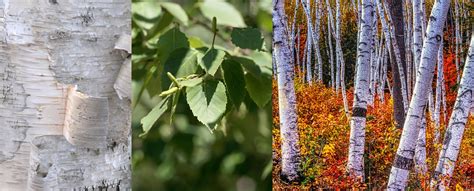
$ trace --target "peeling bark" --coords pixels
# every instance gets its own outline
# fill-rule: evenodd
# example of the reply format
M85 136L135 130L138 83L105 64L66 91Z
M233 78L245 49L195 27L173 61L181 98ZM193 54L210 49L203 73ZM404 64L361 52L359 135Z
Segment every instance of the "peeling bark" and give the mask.
M130 32L130 2L124 0L116 1L104 1L90 0L81 2L69 0L48 1L24 0L20 1L4 0L0 2L0 84L2 88L0 106L0 188L10 190L27 190L27 182L34 182L31 169L36 169L29 165L30 157L34 158L35 147L30 144L39 137L60 137L63 141L57 139L49 141L50 145L79 149L79 147L71 145L62 135L66 117L67 87L77 85L82 94L93 97L104 97L108 102L106 115L111 116L107 129L103 153L114 153L111 145L120 145L127 150L120 156L113 154L100 154L98 159L88 161L87 157L83 160L104 165L90 169L93 176L85 176L81 184L67 178L61 180L67 185L73 185L79 190L102 186L101 180L120 181L121 189L129 189L130 175L129 159L130 151L130 110L128 101L120 100L113 88L117 75L124 60L119 50L114 50L115 43L121 34ZM57 176L48 175L52 180L68 176L69 171L58 171ZM75 172L81 168L73 163L67 163L68 168ZM42 189L49 190L57 190L61 187L49 187L50 183L46 183ZM53 157L53 150L40 154L46 158ZM123 177L112 177L110 171L124 173ZM66 156L72 154L65 151L54 154L60 156ZM53 159L52 166L60 165L62 161ZM38 187L29 187L30 190L42 190ZM114 166L115 161L125 165ZM71 114L79 111L69 110ZM79 129L84 133L89 130ZM95 113L101 112L94 109ZM97 180L90 179L94 176Z

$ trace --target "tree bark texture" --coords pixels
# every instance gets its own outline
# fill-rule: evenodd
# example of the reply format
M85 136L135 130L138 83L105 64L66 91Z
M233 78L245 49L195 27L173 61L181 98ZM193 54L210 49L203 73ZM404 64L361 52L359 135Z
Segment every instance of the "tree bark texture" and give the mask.
M358 50L359 52L357 60L358 63L353 105L353 110L350 122L350 141L348 162L347 169L351 176L360 180L358 181L364 180L364 161L363 157L364 153L365 132L367 105L367 101L369 94L368 90L369 88L369 75L371 51L372 25L372 21L374 14L374 8L371 0L362 0L361 32L359 30L360 41L358 45Z
M0 173L0 190L60 190L69 189L84 190L96 188L130 190L130 140L130 101L124 92L129 91L123 81L130 75L130 71L126 69L119 75L125 59L123 45L115 46L120 37L130 33L130 2L125 0L111 1L88 0L84 1L62 0L1 0L0 5L0 82L2 89L0 100Z
M282 180L289 182L298 181L300 177L299 173L300 163L300 158L298 141L299 137L298 134L296 108L296 98L294 86L294 74L292 60L289 59L291 53L287 46L288 42L285 32L287 18L286 17L284 9L284 0L275 0L273 3L273 24L274 28L273 41L273 46L275 53L275 60L278 70L278 96L279 104L280 126L280 134L282 141L282 167L281 176Z

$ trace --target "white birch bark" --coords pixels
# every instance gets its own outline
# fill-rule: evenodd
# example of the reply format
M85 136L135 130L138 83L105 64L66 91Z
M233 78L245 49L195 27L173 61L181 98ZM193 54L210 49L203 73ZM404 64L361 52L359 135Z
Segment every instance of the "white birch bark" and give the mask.
M340 85L342 94L344 109L347 118L351 117L350 116L349 111L348 102L346 94L345 79L344 80L345 70L345 63L342 49L341 40L341 29L340 24L341 26L341 20L340 22L341 17L340 0L336 0L336 23L335 27L336 47L336 56L338 59L339 63Z
M286 46L288 42L284 30L287 24L287 19L284 10L284 0L275 0L273 3L273 24L274 28L273 39L273 46L275 54L275 60L278 70L278 96L279 104L280 126L280 134L282 141L282 165L281 178L285 181L291 182L299 180L299 174L300 158L299 153L297 124L296 105L296 98L294 86L294 76L292 60L288 59L291 53Z
M333 48L331 34L330 21L329 14L328 12L327 19L327 30L328 32L327 37L327 41L329 49L329 53L328 54L329 58L331 75L330 74L331 80L331 87L335 89L335 85L336 83L334 73L334 59Z
M299 1L301 0L295 0L295 5L293 17L292 23L290 31L291 38L290 45L292 53L295 53L295 43L296 27L295 29L297 19L297 15L299 6ZM294 56L294 54L291 54L293 60L295 59ZM297 65L299 64L297 61ZM298 56L298 54L296 55ZM300 58L296 58L298 59ZM299 27L298 28L299 30Z
M460 54L461 38L459 22L459 15L460 17L459 10L459 5L458 0L455 0L454 3L454 14L455 36L455 57L456 75L456 79L458 84L460 80L460 59L459 54Z
M308 84L312 84L312 71L311 66L312 56L311 58L312 52L312 39L311 35L309 35L311 32L311 30L308 26L307 33L308 31L307 38L307 47L306 52L307 50L306 57L306 80Z
M407 104L410 100L412 91L412 83L413 85L412 78L412 69L413 65L412 58L412 51L413 47L412 40L413 31L412 18L412 11L410 10L413 10L411 0L406 0L405 3L406 5L404 10L405 14L405 25L404 25L406 29L405 32L405 51L406 65L407 93L407 97L408 101Z
M114 50L114 45L121 35L130 33L130 2L123 0L106 2L94 0L83 1L53 0L48 1L24 0L20 1L4 0L0 2L0 70L2 93L0 104L0 175L0 190L59 190L63 188L82 190L94 188L102 188L130 190L130 115L129 100L119 98L113 87L124 59L120 50ZM89 97L99 97L103 100L107 100L107 108L102 108L99 112L108 112L96 117L107 122L106 133L102 123L95 124L91 129L97 129L102 133L96 141L102 142L98 153L91 154L95 149L88 148L80 142L69 143L63 135L63 131L83 136L88 132L79 125L73 127L78 131L69 131L64 128L68 115L75 116L89 115L98 111L81 110L85 108L72 108L66 112L68 85L77 85L80 92ZM76 155L82 157L74 159L70 157L58 158L66 155ZM76 159L90 164L77 163ZM88 121L73 120L83 124ZM104 116L110 116L109 121Z
M335 79L335 88L336 92L338 92L340 88L341 82L341 78L340 80L341 74L340 75L341 69L341 64L340 62L341 58L339 57L338 48L337 49L338 44L338 40L337 31L334 23L335 23L333 16L332 10L330 6L329 0L326 0L326 6L328 14L327 19L328 17L328 27L332 33L331 33L334 37L335 39L336 49L334 50L336 54L336 69L335 74L336 72ZM332 47L332 43L330 47L331 49Z
M415 156L414 160L415 164L415 171L418 175L419 177L423 177L426 175L428 168L426 162L427 155L426 150L426 119L425 112L423 112L422 116L422 120L419 124L420 131L419 132L416 144L415 152Z
M322 11L322 3L318 0L315 3L316 8L315 6L316 17L315 26L313 31L315 34L314 45L315 51L314 49L316 56L315 54L317 61L317 81L321 83L323 82L323 64L321 55L320 50L319 44L320 36L320 23Z
M367 102L369 83L370 57L372 32L372 21L374 13L373 5L371 0L362 0L361 32L359 30L360 41L358 45L358 50L359 52L357 60L358 64L356 80L357 81L354 93L353 111L350 123L350 142L347 169L351 176L363 182L364 177L364 163L363 156L364 152L365 134L366 113L367 109Z
M296 64L298 67L300 73L302 72L302 68L300 62L301 64L300 57L300 53L301 39L300 32L300 28L298 25L297 30L297 39L296 56ZM275 67L276 69L276 64Z
M380 84L378 87L379 89L379 93L378 93L380 101L383 103L384 103L385 99L385 89L387 78L388 59L388 47L387 49L384 45L383 47L383 52L381 65ZM389 91L391 91L389 87Z
M377 55L378 51L378 47L380 47L377 40L377 19L374 18L372 21L372 34L370 58L370 67L369 76L370 81L369 86L368 105L373 106L374 102L374 98L376 93L375 89L375 85L377 72L376 68L378 57Z
M420 0L413 0L413 52L413 60L415 71L416 71L419 65L420 61L420 57L423 44L423 39L422 35L423 29L422 25L423 13L424 10L422 9ZM413 76L415 76L414 81L416 81L416 74Z
M473 102L472 98L474 89L474 33L472 33L471 38L470 45L463 73L453 111L451 115L447 129L444 136L443 145L431 184L432 189L441 190L445 190L449 185L449 181L452 175L459 152L464 131L469 116L469 112Z
M444 83L443 80L443 39L442 41L438 52L437 69L437 78L436 83L435 98L434 109L434 113L432 113L435 127L434 139L434 143L439 143L440 135L440 115L441 105L442 87Z
M443 28L449 6L449 1L445 0L435 1L432 9L427 31L422 50L420 66L418 70L419 75L416 81L413 93L413 95L404 125L400 141L392 167L388 184L388 190L401 190L405 189L408 179L409 172L413 166L413 160L417 138L419 133L419 129L417 125L420 121L426 101L432 81L437 53L443 34Z
M316 36L314 31L313 30L312 18L311 13L310 0L305 0L307 1L302 0L302 5L306 16L307 26L307 36L306 34L307 39L308 51L306 55L307 55L306 66L306 77L309 84L312 84L312 73L311 64L312 58L311 60L312 48L315 43L316 45Z

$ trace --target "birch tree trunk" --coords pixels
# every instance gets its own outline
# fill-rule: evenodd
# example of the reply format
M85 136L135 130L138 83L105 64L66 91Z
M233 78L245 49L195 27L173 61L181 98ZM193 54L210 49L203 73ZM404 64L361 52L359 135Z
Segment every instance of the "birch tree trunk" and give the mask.
M441 44L438 52L437 69L437 76L436 85L435 98L434 109L434 113L432 113L434 119L435 129L434 143L439 143L440 135L440 114L441 106L442 86L444 85L443 80L443 41L442 39Z
M345 70L345 63L342 49L341 40L341 26L340 28L341 23L340 19L341 17L340 0L336 0L336 24L335 28L336 46L336 56L338 59L340 64L339 71L340 69L339 75L340 73L340 85L342 94L344 109L347 118L349 118L349 111L348 102L346 94L345 79L344 80Z
M420 61L421 50L423 45L422 28L423 9L421 8L421 4L420 0L413 0L413 30L414 28L413 35L413 63L415 70L418 68ZM415 76L414 80L416 81L416 73Z
M331 32L330 23L329 12L327 16L328 17L327 22L327 28L328 32L327 37L327 41L329 49L329 53L328 53L330 65L331 75L330 74L331 80L331 87L334 88L335 88L335 84L336 84L334 76L334 62L333 45L332 46Z
M298 181L300 177L299 173L300 161L298 141L298 134L296 108L296 98L294 86L294 74L292 60L288 59L291 53L287 47L288 40L285 35L286 21L287 19L284 10L284 0L273 0L273 24L274 28L273 39L273 46L275 54L275 60L278 70L278 94L279 104L280 126L280 134L282 141L282 167L281 176L282 180L289 182Z
M323 66L322 59L320 51L319 43L320 37L320 23L322 11L322 4L319 0L315 2L316 6L315 8L316 16L315 26L313 31L315 34L314 45L317 62L317 78L318 82L322 83L323 81Z
M130 33L130 2L125 0L107 2L94 0L83 1L61 0L24 0L20 1L4 0L0 2L0 70L2 92L0 99L0 184L0 190L84 190L99 189L110 190L115 189L130 190L130 100L123 92L130 91L124 82L130 77L130 70L123 69L119 77L120 68L129 66L125 51L113 49L117 41L130 42L130 38L119 39L119 37ZM130 52L130 47L119 44L116 48ZM117 86L117 93L114 89L114 82Z
M415 84L413 95L404 125L400 141L392 167L388 184L388 190L401 190L405 189L407 183L409 172L413 167L413 158L417 139L419 131L417 124L420 123L421 116L423 115L423 109L427 99L431 86L437 53L443 34L443 28L449 6L449 0L440 0L435 2L432 9L427 31L422 50L420 66L418 70L419 75Z
M471 35L471 40L468 54L466 60L463 73L453 111L444 137L442 150L439 158L431 184L432 189L441 190L445 190L449 185L449 181L452 175L459 152L464 131L466 123L468 119L470 109L473 103L474 79L474 32Z
M370 56L372 32L372 21L374 13L373 5L371 0L362 0L361 32L359 30L360 41L358 45L358 50L359 52L357 60L358 63L355 89L354 94L353 111L350 123L351 130L350 133L350 141L348 161L347 169L351 176L359 181L363 181L364 177L364 162L363 158L364 150L366 117L369 82Z
M426 152L426 119L425 112L423 112L422 116L421 123L419 123L420 129L417 140L416 144L415 153L415 160L414 158L415 166L415 171L419 177L423 177L426 175L428 168L426 162L427 153Z

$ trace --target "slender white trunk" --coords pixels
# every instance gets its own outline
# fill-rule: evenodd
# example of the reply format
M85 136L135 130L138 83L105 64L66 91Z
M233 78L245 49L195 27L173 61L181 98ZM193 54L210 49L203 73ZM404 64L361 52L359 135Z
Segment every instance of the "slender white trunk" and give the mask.
M460 60L459 54L460 54L461 38L459 23L459 5L458 0L455 0L454 3L454 16L455 22L454 20L455 28L455 57L456 75L456 79L458 84L460 80L460 67L461 67L459 62Z
M301 39L300 32L300 28L298 25L297 30L297 39L296 56L296 64L298 67L299 73L303 72L302 71L302 68L300 62L301 64L300 57L300 53ZM276 69L276 65L274 65L275 67Z
M336 84L335 80L334 71L334 59L333 48L331 34L330 21L329 14L326 16L328 17L327 26L328 33L327 36L327 41L329 49L329 53L328 54L330 63L331 76L330 74L331 80L331 87L334 88L335 88L335 84Z
M437 72L436 89L435 94L434 113L432 113L434 121L435 128L434 139L434 143L439 143L440 135L440 116L441 104L441 100L443 81L443 42L442 40L438 53Z
M431 13L430 19L427 30L426 37L423 44L420 66L418 70L419 75L416 81L413 95L404 125L400 141L392 167L388 184L388 190L396 190L405 189L408 179L409 172L413 165L413 159L415 150L416 142L419 132L418 124L423 114L423 109L426 104L426 100L431 86L437 53L443 34L443 28L449 6L449 0L439 0L434 3Z
M406 103L409 103L411 97L413 80L412 82L412 69L413 65L412 58L412 51L413 47L412 38L413 33L412 16L412 11L410 10L413 10L411 0L407 0L405 1L406 5L404 10L405 14L405 25L404 25L406 29L405 32L405 50L406 66L407 92L407 96L408 102Z
M380 47L377 41L377 19L374 18L372 21L372 36L370 54L370 70L369 75L370 79L368 100L368 105L373 106L374 102L374 98L376 93L375 88L375 84L377 72L376 68L377 63L377 59L378 47Z
M299 1L301 0L295 0L295 6L294 10L293 19L290 31L291 38L290 45L292 53L295 53L296 49L294 48L296 43L295 39L296 31L296 22L299 5ZM294 54L291 54L293 60L295 59L294 56ZM299 62L296 63L299 64ZM298 56L298 54L296 55ZM300 58L296 58L298 59ZM298 28L299 30L299 27Z
M383 49L382 62L382 66L380 78L379 94L380 100L383 104L385 100L385 89L387 78L388 59L388 47L387 49L384 45L383 47L384 51ZM389 86L389 90L391 93L391 91Z
M314 46L316 55L317 63L317 78L318 82L322 83L323 81L323 64L321 55L320 50L319 44L320 36L320 23L322 11L322 4L319 0L315 2L316 6L315 10L316 12L316 18L314 30L313 30L315 34L315 41Z
M310 28L308 26L307 33L308 31L307 38L307 47L306 52L307 50L306 57L306 80L308 84L312 84L312 71L311 66L312 56L311 58L312 52L312 38L310 34L312 33Z
M360 40L358 47L359 55L357 59L358 64L356 80L357 81L354 93L353 111L350 123L351 130L350 133L350 139L349 154L347 168L348 171L352 177L359 179L359 181L363 181L364 177L364 162L363 157L364 153L365 133L367 102L369 83L370 57L372 30L372 21L374 13L373 5L371 0L362 0L361 32L359 31Z
M123 82L126 72L121 72L123 76L117 77L125 59L122 55L122 50L115 50L114 45L121 35L130 34L130 1L121 0L105 3L101 1L44 1L24 0L20 1L4 0L0 2L0 70L2 92L0 99L0 180L0 190L81 190L103 188L130 190L131 169L130 164L130 99L120 99L126 97L127 88ZM79 89L68 92L68 87L76 85ZM88 136L92 130L93 136ZM117 86L114 91L114 82Z
M460 85L455 103L443 141L443 145L431 184L432 189L441 190L445 190L449 185L449 181L452 176L455 165L459 152L464 131L469 115L470 108L472 107L473 101L472 97L474 89L474 33L472 33L470 45Z
M340 80L341 74L340 75L341 70L341 65L340 61L341 59L339 55L339 51L337 47L338 47L338 41L340 45L340 42L337 34L337 30L334 23L335 22L334 19L330 5L329 0L326 0L326 5L328 14L327 19L328 17L328 28L330 28L330 30L335 39L336 43L336 51L335 49L336 55L336 65L335 88L336 92L338 92L340 88L341 82L341 78ZM332 43L330 47L331 49L332 47Z
M274 28L273 39L273 46L275 54L275 60L278 70L278 96L279 104L280 126L280 134L282 142L281 148L282 150L282 163L281 178L286 181L291 182L299 180L299 173L300 159L298 141L299 137L298 134L296 108L296 98L294 86L294 78L293 61L289 59L291 52L287 47L288 41L284 32L287 24L287 18L284 9L284 0L273 0L273 24Z
M421 1L419 0L413 0L413 30L414 28L413 35L413 60L415 71L418 69L420 61L420 57L423 44L423 36L422 38L423 32L422 22L423 16L423 11L424 11L421 6ZM416 80L416 73L414 78L413 78L415 82Z

